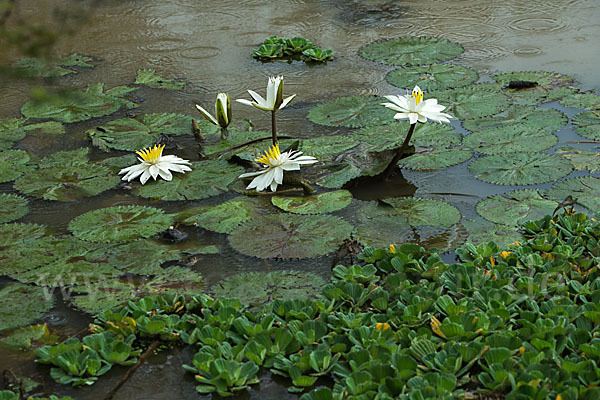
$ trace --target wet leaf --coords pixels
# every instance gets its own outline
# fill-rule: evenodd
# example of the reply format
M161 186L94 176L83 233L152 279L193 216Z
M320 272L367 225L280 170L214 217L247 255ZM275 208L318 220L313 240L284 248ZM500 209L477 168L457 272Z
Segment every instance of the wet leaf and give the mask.
M10 222L18 219L25 215L29 212L28 202L27 199L17 195L5 193L1 193L0 196L0 223Z
M478 216L476 219L471 219L463 220L462 224L464 225L468 232L468 241L474 243L479 243L493 241L499 246L505 246L516 241L519 242L523 242L523 237L517 227L492 223Z
M570 147L563 147L558 149L556 153L565 158L570 160L576 170L587 170L592 173L596 172L600 170L600 153L596 152L589 152Z
M92 282L101 281L119 276L122 272L106 263L102 263L97 261L88 261L83 259L73 258L69 260L59 260L43 265L38 268L10 275L14 278L24 283L33 283L39 286L44 286L52 288L86 284Z
M4 151L0 151L0 183L15 180L30 168L28 164L30 157L25 151L19 150L6 150Z
M339 135L335 135L331 136L324 136L307 139L300 142L299 150L301 150L305 155L309 155L321 160L330 159L358 145L359 141L353 136Z
M502 153L525 152L540 152L550 148L558 143L558 139L554 134L549 133L542 129L529 128L525 128L519 125L514 125L480 130L466 136L463 141L464 148L482 153L492 155Z
M310 196L292 197L274 196L270 199L274 205L286 211L298 214L323 214L339 210L344 208L350 204L352 199L352 194L346 190L338 190L340 191L327 192Z
M557 182L546 192L546 196L559 202L565 200L569 195L577 199L577 203L593 212L597 212L600 208L600 179L592 176L587 176L583 177L578 177L567 179Z
M11 146L16 142L24 138L28 134L41 135L45 136L52 135L59 135L65 133L65 128L61 123L53 121L30 124L26 124L28 119L22 118L12 118L8 119L0 120L0 148L7 148Z
M559 202L546 199L538 189L524 189L514 191L504 194L493 195L485 199L478 203L476 208L478 213L485 218L493 223L511 226L519 226L524 222L531 220L537 220L553 213Z
M322 165L321 168L324 173L319 177L316 183L324 187L334 189L341 188L346 183L353 179L357 178L361 173L361 169L351 163L347 162L345 163L334 163L327 165Z
M423 170L432 170L441 169L460 164L470 159L473 155L472 151L468 150L457 149L453 146L446 147L442 146L434 146L436 147L424 148L418 148L413 155L402 159L397 164L403 168L422 171Z
M65 68L63 67L86 67L91 68L95 65L91 64L92 58L74 53L65 57L59 58L55 56L48 59L30 58L23 58L13 63L11 67L15 69L17 74L24 77L38 77L51 78L58 77L70 74L77 74L77 70Z
M388 39L372 43L362 48L360 51L361 56L367 59L375 61L379 61L389 65L423 65L446 61L454 58L464 52L463 48L460 44L444 39L429 37L403 37L396 39Z
M501 91L490 90L489 86L479 84L457 89L434 91L427 94L426 98L434 98L438 100L438 103L447 107L442 112L447 113L460 120L479 118L499 113L505 109L509 104L508 97L504 95Z
M425 91L463 87L471 84L478 80L479 76L475 70L461 66L452 64L432 64L428 66L407 67L391 71L385 78L391 84L400 88L411 90L416 86L418 86Z
M580 135L587 138L598 141L600 140L600 112L584 112L575 116L572 121L575 126L575 132Z
M523 72L511 72L498 74L491 77L503 87L503 92L512 98L523 102L532 104L557 100L578 90L573 86L577 83L573 78L569 76L551 72L539 71L525 71ZM511 81L525 81L538 83L534 87L513 89L507 87Z
M461 215L457 208L445 202L439 200L410 197L402 198L388 198L381 200L382 204L371 203L361 208L358 214L361 221L365 221L377 217L387 217L398 221L402 221L406 224L412 227L423 226L433 226L447 228L459 222Z
M576 108L580 108L588 110L596 110L600 109L600 96L596 94L592 93L573 93L567 95L560 100L560 104L566 107Z
M42 288L18 283L9 283L0 289L0 331L29 324L36 321L49 311L53 304L53 297L47 296Z
M524 130L533 130L545 132L554 132L565 126L569 120L564 113L554 109L547 109L529 105L513 105L506 109L503 113L481 118L463 121L464 128L477 133L482 130L495 129L500 132L503 128L511 128L517 126Z
M381 125L362 128L352 133L352 137L360 142L362 148L367 151L381 151L389 149L395 149L401 147L407 134L411 124L407 121L399 121ZM453 128L447 125L429 123L431 124L417 124L411 140L410 144L423 147L440 144L460 143L462 135L456 132L452 132Z
M395 112L380 105L386 99L375 96L356 96L354 97L341 97L330 102L320 104L310 109L308 113L308 117L314 124L329 126L341 126L354 128L375 125L380 125L392 122Z
M571 163L560 156L542 153L530 153L516 152L482 157L472 162L468 168L474 174L476 178L486 182L502 185L528 185L539 184L554 181L568 175L573 169Z
M29 349L32 347L40 347L43 345L53 345L57 343L60 337L53 335L51 335L46 324L39 324L20 328L19 328L10 333L7 337L0 339L0 344L4 346L15 347L22 349Z
M141 69L137 71L136 84L144 85L155 88L164 89L179 90L185 87L186 83L178 79L164 78L157 74L155 69Z
M320 215L307 218L302 215L280 214L266 216L246 222L232 232L229 237L229 242L234 249L244 254L261 258L308 258L320 256L335 251L352 232L354 228L349 223L337 217L329 215Z

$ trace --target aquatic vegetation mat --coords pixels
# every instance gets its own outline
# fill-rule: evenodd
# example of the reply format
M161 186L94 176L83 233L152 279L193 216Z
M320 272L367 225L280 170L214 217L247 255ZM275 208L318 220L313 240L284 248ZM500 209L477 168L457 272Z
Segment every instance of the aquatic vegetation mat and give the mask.
M397 69L392 71L386 76L386 80L391 84L397 87L409 90L413 90L414 86L418 86L424 91L437 90L462 87L469 85L478 80L479 76L475 70L458 65L448 64L432 64L427 66L408 67Z
M0 196L0 223L10 222L20 218L25 215L29 212L28 201L24 197L16 195L6 193L2 193Z
M523 235L517 227L503 224L497 224L480 217L477 217L473 219L463 219L462 224L467 230L468 234L468 241L474 243L480 243L493 242L503 247L515 242L523 242Z
M325 63L334 59L333 51L329 49L325 50L315 45L309 40L302 37L294 37L290 39L286 38L280 38L276 36L270 36L264 40L262 44L252 52L252 57L264 62L269 61L284 61L291 62L295 60L301 60L307 63Z
M54 135L60 135L65 133L65 129L62 123L54 121L27 124L28 120L25 118L10 118L8 119L0 120L0 149L7 149L17 142L24 138L27 134L43 136Z
M382 108L380 104L386 99L375 96L355 96L353 97L342 97L330 102L320 104L310 109L307 116L314 124L329 126L341 126L345 127L356 128L374 125L380 125L388 123L393 120L394 112L388 109Z
M360 51L360 55L369 60L382 62L389 65L420 65L431 64L451 60L464 52L463 47L458 43L443 39L431 37L402 37L397 39L388 39L372 43L364 47Z

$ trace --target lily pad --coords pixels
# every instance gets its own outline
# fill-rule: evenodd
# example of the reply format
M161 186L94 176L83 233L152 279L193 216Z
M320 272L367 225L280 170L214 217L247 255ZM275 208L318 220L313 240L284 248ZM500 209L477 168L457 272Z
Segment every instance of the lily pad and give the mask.
M172 246L160 243L150 239L139 239L126 243L118 244L104 251L104 257L110 265L124 272L140 275L152 275L162 273L161 264L169 261L173 261L181 259L183 255L180 251Z
M450 90L442 90L431 92L425 98L436 98L439 104L447 107L443 112L447 113L461 120L479 118L499 113L505 109L509 103L508 97L502 93L497 91L489 90L489 87L481 84Z
M486 154L492 155L502 153L525 152L540 152L550 148L558 143L558 139L554 134L549 133L542 129L529 128L525 128L519 125L514 125L477 131L465 137L463 143L465 148Z
M531 153L515 152L482 157L472 162L469 166L469 170L474 174L476 178L486 182L502 185L528 185L539 184L554 181L568 175L573 169L571 163L560 156L542 153Z
M170 225L172 221L172 216L164 214L162 210L150 207L138 206L115 206L91 211L77 217L70 222L68 227L71 232L77 237L84 240L94 242L106 242L129 241L139 238L145 238L167 229Z
M211 287L210 291L214 296L233 297L239 298L242 304L248 305L252 307L261 307L277 299L283 300L315 298L321 293L323 287L326 283L324 279L313 273L306 273L298 271L276 271L272 272L249 272L236 275L227 278L217 283Z
M112 149L134 151L149 147L153 145L161 135L184 135L192 133L192 118L181 114L163 113L158 114L147 114L143 116L141 121L131 118L125 118L112 121L88 131L88 134L92 140L92 144L105 151Z
M510 226L520 226L521 223L531 220L537 220L553 213L559 202L546 199L538 189L524 189L514 191L504 194L500 194L489 197L478 203L476 209L481 216L494 223Z
M552 109L546 109L530 105L513 105L507 109L501 114L475 119L463 121L463 127L473 132L478 132L482 130L508 128L517 126L523 130L527 130L531 129L543 132L555 132L567 124L568 120L567 116L558 110Z
M174 174L172 181L159 180L150 182L136 188L133 193L142 197L171 201L182 200L193 200L202 199L221 194L228 191L231 184L244 172L244 168L227 162L223 160L207 160L192 163L192 171L184 174Z
M577 199L577 203L595 213L600 209L600 178L587 176L583 177L576 177L557 182L547 191L546 196L549 198L559 201L564 201L569 195Z
M584 112L577 115L573 118L573 123L575 126L575 132L582 136L593 140L600 141L600 112ZM0 161L1 159L1 152L0 154Z
M424 226L432 226L436 227L447 228L459 222L461 215L457 208L445 202L439 200L410 197L403 198L389 198L383 199L381 204L371 203L365 206L358 211L359 219L364 222L377 217L385 217L399 221L404 223L411 227Z
M573 93L566 96L560 100L560 104L566 107L586 109L587 110L596 110L600 109L600 96L596 94L590 93Z
M144 85L155 88L164 89L179 90L185 87L186 83L179 80L178 79L164 78L157 74L155 69L141 69L137 71L136 84Z
M491 77L497 82L503 86L503 92L512 98L528 103L532 104L557 100L562 98L577 91L574 86L577 82L573 78L569 76L551 72L539 71L525 71L523 72L512 72L499 74ZM508 85L516 81L536 82L538 84L529 88L509 88Z
M316 183L327 188L338 189L348 182L360 176L362 172L360 168L348 162L344 163L333 163L329 165L321 165L322 173L316 182Z
M0 331L29 324L36 321L49 311L53 304L53 300L52 296L47 296L42 288L18 283L9 283L0 290Z
M392 85L405 89L412 90L414 86L418 86L425 91L463 87L471 84L478 80L479 76L475 70L461 66L452 64L434 64L427 66L407 67L391 71L385 78Z
M24 138L29 133L40 135L53 135L64 134L65 132L64 126L60 122L53 121L31 124L26 124L28 119L22 118L11 118L9 119L0 120L0 148L7 148L11 146L16 142Z
M0 151L0 183L15 180L30 168L28 164L30 158L29 154L21 150L7 150L5 151Z
M28 201L24 198L20 196L12 194L2 193L4 194L0 194L0 223L10 222L20 218L25 215L29 212Z
M600 171L600 153L596 152L589 152L570 147L563 147L558 149L556 153L565 158L570 160L576 170L587 170L592 173Z
M355 128L374 125L381 125L393 121L394 111L383 107L380 105L386 99L375 96L355 96L353 97L342 97L327 103L320 104L310 109L308 113L308 117L314 124L329 126L341 126Z
M494 241L498 246L502 247L515 242L523 242L524 238L517 227L492 223L480 217L473 219L463 220L462 223L468 231L468 241L475 244L485 242Z
M24 283L33 283L40 286L55 288L73 285L78 285L101 281L113 278L122 274L122 272L106 263L92 262L85 260L74 258L69 260L59 260L49 263L37 268L11 275L14 278Z
M473 156L473 152L469 150L460 149L453 146L432 146L434 147L422 148L418 148L413 155L402 159L397 164L403 168L422 171L427 170L434 170L441 169L460 164L468 160Z
M266 216L246 222L232 232L229 237L230 244L236 250L244 254L261 258L308 258L321 256L337 250L342 243L352 232L354 228L347 222L337 217L329 215L320 215L309 218L302 215L280 214Z
M273 196L271 199L272 203L283 210L297 214L323 214L339 210L344 208L350 204L352 199L352 194L346 190L327 192L311 196L293 197Z
M305 155L309 155L321 160L332 158L358 145L359 141L354 136L338 135L331 136L324 136L301 140L299 149L304 152Z
M389 65L420 65L431 64L446 61L456 57L464 52L463 47L458 43L443 39L431 37L403 37L396 39L388 39L372 43L362 48L360 52L361 56L372 61L379 61Z
M46 168L59 165L72 164L84 164L88 163L88 158L89 148L83 147L75 150L61 151L53 153L43 158L38 164L38 168Z
M109 168L115 175L122 169L137 163L138 162L136 154L130 153L132 154L127 154L122 156L114 157L110 157L96 163L102 166Z
M29 349L32 347L40 347L43 345L53 345L59 342L59 337L51 334L46 324L38 324L36 325L28 326L16 329L6 337L0 340L0 344L4 346L15 347L21 349Z
M65 57L46 60L37 58L23 58L13 63L12 66L20 76L29 77L40 77L49 78L58 77L70 74L74 74L78 72L77 70L66 68L63 67L86 67L90 68L94 66L90 63L92 58L74 53Z

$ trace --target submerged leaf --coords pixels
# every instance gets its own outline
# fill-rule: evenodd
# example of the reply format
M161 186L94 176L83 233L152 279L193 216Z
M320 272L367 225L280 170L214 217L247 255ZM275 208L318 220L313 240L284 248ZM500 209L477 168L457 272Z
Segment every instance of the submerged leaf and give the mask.
M454 58L464 52L463 47L459 44L448 40L431 37L402 37L397 39L388 39L372 43L362 48L360 52L361 56L367 59L375 61L379 61L389 65L418 65L431 64L446 61Z
M468 241L474 243L479 243L493 241L499 246L505 246L516 241L521 242L523 241L523 237L518 228L514 226L510 226L492 223L478 216L476 219L471 219L463 220L462 224L464 225L468 232Z

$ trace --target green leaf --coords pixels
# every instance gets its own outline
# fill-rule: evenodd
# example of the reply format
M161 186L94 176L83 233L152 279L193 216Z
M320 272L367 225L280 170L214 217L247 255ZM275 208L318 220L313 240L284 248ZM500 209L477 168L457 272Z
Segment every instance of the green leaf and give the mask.
M354 128L368 126L385 124L393 121L394 112L380 105L386 99L375 96L357 96L353 97L342 97L327 103L320 104L310 109L308 113L308 117L314 124L329 126L341 126Z
M570 160L576 170L587 170L592 173L596 172L600 170L600 153L596 152L589 152L571 147L563 147L558 149L556 153L565 158Z
M308 218L302 215L276 214L269 215L246 222L232 232L229 238L230 245L238 251L244 254L261 258L308 258L320 256L335 251L352 232L353 228L349 223L337 217L329 215L319 215Z
M157 74L155 69L141 69L137 71L136 84L145 85L154 88L164 89L179 90L185 87L186 83L178 79L164 78Z
M18 283L9 283L0 289L0 331L29 324L37 320L49 311L53 304L53 297L46 294L42 288Z
M27 199L17 195L5 193L1 193L0 196L0 223L10 222L20 218L25 215L29 212L28 202Z
M600 179L595 177L587 176L585 177L577 177L564 180L557 182L547 191L546 196L549 198L559 201L564 201L569 195L577 199L577 203L593 212L600 210Z
M439 62L447 61L456 57L464 52L463 48L460 44L444 39L429 37L403 37L396 39L389 39L375 42L364 47L360 50L361 56L367 59L375 61L379 61L389 65L420 65L431 64Z
M21 348L22 349L29 349L33 346L50 345L56 344L60 337L51 335L46 324L39 324L37 325L28 326L16 329L3 339L0 339L0 344L5 346Z
M434 91L429 93L426 98L434 98L438 100L438 103L446 107L443 111L461 120L479 118L499 113L505 109L509 104L508 97L498 91L490 90L489 87L483 84L479 84L458 89Z
M588 110L596 110L600 109L600 96L596 94L590 93L573 93L569 94L560 100L560 104L566 107L576 108L580 108Z
M323 173L318 179L316 183L326 188L337 189L341 188L344 184L361 175L361 169L353 164L349 163L333 163L329 165L322 165L321 169Z
M328 192L310 196L294 197L273 196L271 200L274 205L286 211L298 214L324 214L342 209L349 205L352 199L352 194L346 190Z
M535 152L537 153L550 148L558 143L558 139L553 133L547 133L544 129L528 128L518 125L498 127L477 131L464 137L463 143L465 148L485 154L492 155L502 153L527 152Z
M503 185L528 185L539 184L553 181L564 177L570 173L573 169L569 161L559 156L542 153L529 153L515 152L511 153L482 157L472 162L469 166L469 170L474 174L476 178L486 182Z
M524 222L531 220L537 220L542 218L546 215L552 214L555 209L558 205L558 202L546 199L540 191L536 189L524 189L510 192L502 195L500 194L489 197L478 203L476 208L478 213L485 218L493 223L511 226L519 226Z
M463 121L464 128L477 133L482 130L492 129L496 132L501 132L505 129L517 126L524 130L533 130L545 132L555 132L567 124L568 120L567 116L563 113L554 109L547 109L529 105L513 105L506 109L503 113L481 118Z
M516 227L498 224L494 224L480 217L473 219L462 220L462 223L468 232L468 241L474 243L486 243L490 241L494 242L499 246L505 246L516 241L521 242L523 241L523 237Z
M84 240L95 242L107 242L128 241L139 238L149 237L168 228L172 221L172 216L164 214L162 210L150 207L136 206L117 206L94 210L79 216L72 220L69 224L69 230L77 237Z
M312 156L320 160L330 159L358 145L359 141L356 137L343 135L335 135L331 136L324 136L307 139L300 142L299 150L303 151L304 154Z
M238 176L244 172L243 168L223 160L207 160L192 163L192 171L184 174L174 174L173 181L168 181L160 180L149 182L133 190L133 194L143 197L170 201L181 200L193 200L202 199L221 194L228 191L231 184L238 179Z
M574 79L569 76L551 72L539 71L526 71L524 72L513 72L503 73L492 76L494 80L503 86L503 92L512 98L523 102L532 104L557 100L578 90L572 86L576 84ZM512 89L507 87L511 81L520 81L537 82L536 86L529 88Z
M454 146L446 147L440 147L418 148L414 154L399 161L398 165L404 168L415 170L433 170L445 168L462 163L470 159L474 154L469 150L456 149Z
M584 112L575 116L572 121L575 126L575 132L582 136L596 141L600 140L600 112Z
M416 86L418 86L425 91L463 87L471 84L478 80L479 76L475 70L458 65L448 64L432 64L428 66L407 67L391 71L385 78L391 84L398 87L411 90Z
M371 152L379 152L385 150L399 148L403 144L411 124L407 121L398 121L382 125L366 127L353 132L352 137L360 142L361 149ZM411 140L412 145L424 147L443 144L444 145L457 144L461 142L462 135L456 132L452 132L453 128L447 125L429 123L431 124L417 124Z
M358 214L359 218L364 221L377 217L388 217L395 220L402 221L412 227L423 226L431 226L447 228L459 222L461 215L457 208L445 202L439 200L418 198L414 197L406 197L402 198L388 198L381 200L382 204L371 203L361 208Z
M11 181L16 179L30 168L28 164L30 157L25 151L19 150L8 150L4 151L0 151L0 183Z

